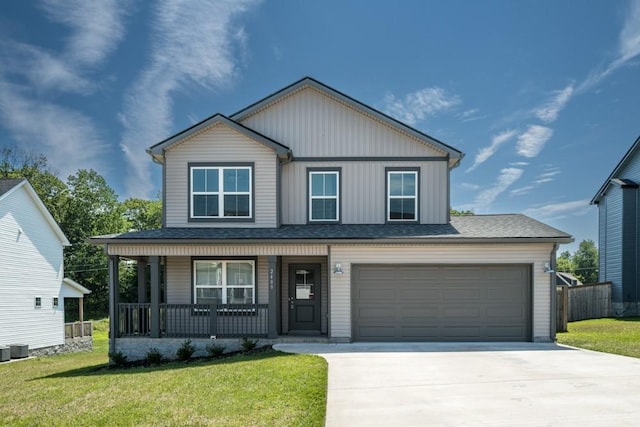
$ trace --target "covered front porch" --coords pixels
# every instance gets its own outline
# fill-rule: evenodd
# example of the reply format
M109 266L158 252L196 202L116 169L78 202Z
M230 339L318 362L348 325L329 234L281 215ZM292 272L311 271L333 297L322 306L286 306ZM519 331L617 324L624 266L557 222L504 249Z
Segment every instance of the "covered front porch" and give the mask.
M117 248L109 245L110 309L110 352L125 351L133 346L137 348L153 346L157 348L189 339L196 341L205 340L230 343L244 338L257 339L262 343L301 341L329 341L328 320L329 283L330 277L328 250L326 246L300 247L252 247L211 245L205 247L187 246L179 250L166 248L161 255L162 247L146 248L146 256L141 253L143 248L130 246ZM135 261L137 276L137 301L121 300L120 267L122 259Z

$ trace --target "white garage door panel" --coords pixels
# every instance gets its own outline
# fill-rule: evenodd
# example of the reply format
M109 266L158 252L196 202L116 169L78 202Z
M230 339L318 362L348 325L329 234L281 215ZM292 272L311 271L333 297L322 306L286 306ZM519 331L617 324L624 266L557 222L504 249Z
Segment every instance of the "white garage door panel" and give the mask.
M502 265L498 266L468 265L353 265L352 272L353 339L364 341L530 341L531 313L530 267L526 265Z

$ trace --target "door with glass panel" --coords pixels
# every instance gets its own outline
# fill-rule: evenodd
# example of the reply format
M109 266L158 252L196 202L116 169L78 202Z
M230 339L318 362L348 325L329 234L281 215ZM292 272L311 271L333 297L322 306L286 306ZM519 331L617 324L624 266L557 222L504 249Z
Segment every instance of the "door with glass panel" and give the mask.
M319 264L291 264L289 268L289 296L288 300L289 318L289 331L294 333L297 332L320 332L320 313L321 309L320 300L321 281Z

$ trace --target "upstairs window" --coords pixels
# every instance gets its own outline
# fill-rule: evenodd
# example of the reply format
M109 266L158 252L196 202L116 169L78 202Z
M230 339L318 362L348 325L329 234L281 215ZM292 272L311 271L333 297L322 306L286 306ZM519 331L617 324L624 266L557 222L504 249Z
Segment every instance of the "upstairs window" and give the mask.
M191 166L190 171L190 193L191 200L190 217L194 219L249 219L253 218L252 203L252 166Z
M387 222L416 222L418 219L418 170L387 170Z
M231 261L217 260L195 260L194 265L194 298L196 304L208 304L212 305L225 304L255 304L255 262L251 260L235 260Z
M339 221L339 189L340 185L339 180L339 170L324 171L309 171L309 222L335 222Z

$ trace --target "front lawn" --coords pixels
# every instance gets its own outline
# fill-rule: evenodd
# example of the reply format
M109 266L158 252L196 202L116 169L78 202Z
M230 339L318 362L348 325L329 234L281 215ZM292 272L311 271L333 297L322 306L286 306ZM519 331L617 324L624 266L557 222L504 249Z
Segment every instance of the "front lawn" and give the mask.
M640 318L608 319L596 319L573 322L569 323L568 328L568 332L562 333L557 333L557 342L563 344L598 351L640 358Z
M174 362L154 367L139 367L127 369L107 369L107 338L105 325L100 323L95 328L93 352L46 357L0 365L0 425L32 426L129 425L169 426L202 425L237 426L323 426L325 417L327 366L325 360L317 356L285 354L271 350L251 355L241 355L215 361Z

